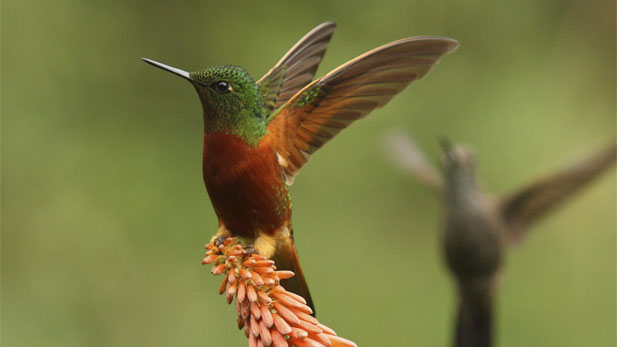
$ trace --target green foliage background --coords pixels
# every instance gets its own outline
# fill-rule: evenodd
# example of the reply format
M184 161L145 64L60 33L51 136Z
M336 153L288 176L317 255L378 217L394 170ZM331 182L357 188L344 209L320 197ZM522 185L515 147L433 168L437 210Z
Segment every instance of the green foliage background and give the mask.
M615 137L615 3L611 1L378 1L244 2L226 1L51 1L5 0L1 4L2 36L2 346L245 346L245 336L235 328L234 310L216 293L219 281L200 265L204 246L217 226L201 177L202 120L198 97L187 82L140 62L144 56L192 71L220 62L241 65L257 78L267 71L297 39L320 22L334 19L339 25L318 74L322 74L369 49L405 36L440 35L456 38L462 46L385 108L350 127L317 154L291 187L297 243L321 321L362 346L448 346L455 303L450 280L443 268L438 247L439 203L430 191L395 168L384 156L379 142L393 126L411 133L434 161L440 157L436 137L446 135L456 142L471 144L479 157L479 172L489 190L499 195L588 153ZM529 240L509 254L498 303L497 339L500 346L614 346L616 321L615 234L615 174L614 170L536 227Z

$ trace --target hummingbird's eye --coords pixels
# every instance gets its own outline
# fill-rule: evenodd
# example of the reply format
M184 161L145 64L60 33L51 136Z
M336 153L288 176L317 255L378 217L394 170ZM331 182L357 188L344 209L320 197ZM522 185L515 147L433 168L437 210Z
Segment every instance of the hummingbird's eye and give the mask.
M233 90L231 86L232 85L225 81L218 81L220 82L215 82L212 86L212 88L222 93L225 92L229 92Z

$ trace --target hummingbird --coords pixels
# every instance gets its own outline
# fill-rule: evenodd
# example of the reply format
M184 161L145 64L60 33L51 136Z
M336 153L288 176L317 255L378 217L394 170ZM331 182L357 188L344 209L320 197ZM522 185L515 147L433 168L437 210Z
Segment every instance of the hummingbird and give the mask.
M439 37L417 37L398 40L369 51L313 81L314 75L328 45L336 23L326 22L316 27L299 40L263 77L256 82L243 68L233 65L215 65L196 72L188 72L148 59L143 61L188 80L196 90L202 105L204 124L203 157L203 177L207 191L218 220L218 229L213 239L237 236L252 243L252 251L274 260L278 269L293 271L297 275L282 282L283 287L303 297L314 312L314 307L293 240L293 230L291 222L291 202L288 191L298 173L314 152L354 121L383 106L412 82L425 76L442 56L455 50L458 45L456 40Z
M490 347L492 343L492 323L493 305L504 258L507 248L521 241L536 222L591 182L615 163L617 146L614 142L580 161L533 182L503 197L494 197L483 190L475 172L475 157L472 151L463 146L452 145L446 140L441 141L444 150L443 163L443 175L439 175L416 145L406 135L392 134L385 143L387 152L395 162L436 191L444 202L445 216L442 228L441 242L447 267L455 279L458 293L459 303L454 341L455 347Z

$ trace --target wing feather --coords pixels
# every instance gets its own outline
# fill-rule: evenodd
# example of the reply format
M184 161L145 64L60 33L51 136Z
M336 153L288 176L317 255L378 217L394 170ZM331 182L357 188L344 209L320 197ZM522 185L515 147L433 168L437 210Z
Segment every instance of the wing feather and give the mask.
M326 22L316 27L299 40L281 59L276 65L257 82L262 96L262 108L267 118L278 108L285 103L301 89L313 80L314 75L324 55L331 37L335 28L336 24L332 22Z
M425 76L442 56L455 50L459 44L454 40L438 37L418 37L399 40L374 49L343 65L306 86L296 94L274 115L268 126L269 136L273 136L275 149L286 165L282 165L288 184L292 184L295 176L306 163L312 154L342 130L354 121L364 117L373 110L383 106L412 82Z
M615 163L617 152L617 146L614 142L581 161L533 183L503 198L499 205L499 211L509 233L508 236L510 241L518 241L524 237L532 224L547 214L591 182Z

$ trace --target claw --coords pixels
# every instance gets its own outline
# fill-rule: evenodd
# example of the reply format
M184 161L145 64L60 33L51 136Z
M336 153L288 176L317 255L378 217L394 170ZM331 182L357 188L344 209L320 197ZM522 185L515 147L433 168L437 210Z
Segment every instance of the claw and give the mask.
M213 239L212 243L217 247L221 247L224 243L225 239L225 237L221 236L217 236Z
M248 257L249 256L256 254L258 255L259 253L254 247L254 245L249 245L244 248Z

